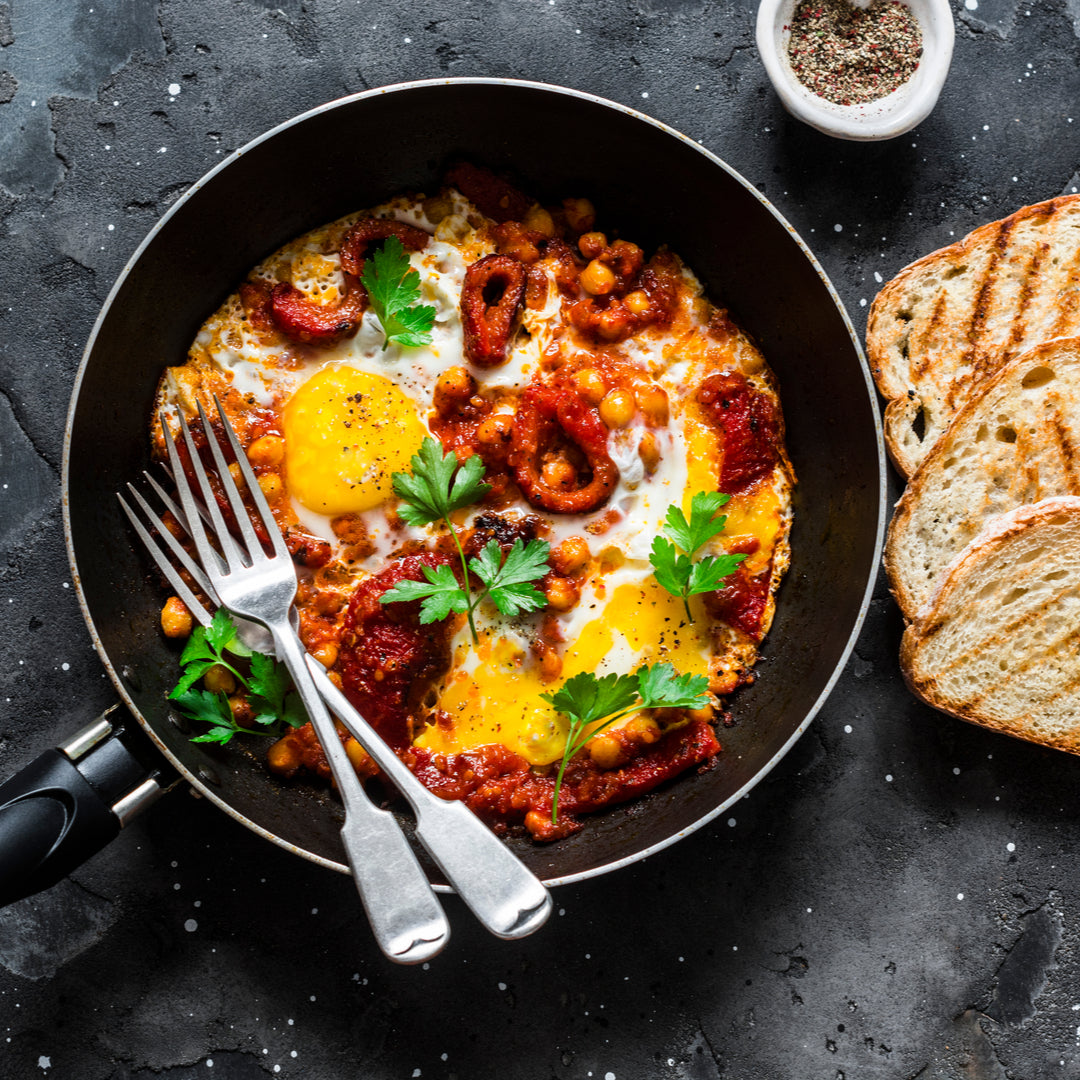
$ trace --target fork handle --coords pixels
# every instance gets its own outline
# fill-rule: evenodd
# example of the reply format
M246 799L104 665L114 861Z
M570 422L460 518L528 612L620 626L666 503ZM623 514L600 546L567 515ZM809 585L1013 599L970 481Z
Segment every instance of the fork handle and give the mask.
M393 815L375 806L364 791L306 665L303 648L294 632L271 626L277 655L287 666L327 758L345 808L346 820L340 834L354 879L379 946L390 960L411 965L431 958L445 946L450 934L449 924L434 891Z
M309 655L306 662L321 696L412 806L417 818L415 835L480 922L496 936L506 939L521 938L536 931L547 920L553 906L550 895L542 883L487 827L464 803L440 799L422 785L327 676L319 662Z

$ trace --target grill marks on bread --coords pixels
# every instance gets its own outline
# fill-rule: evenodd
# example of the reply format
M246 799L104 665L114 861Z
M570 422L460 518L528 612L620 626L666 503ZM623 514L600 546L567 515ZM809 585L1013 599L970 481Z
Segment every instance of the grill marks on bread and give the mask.
M932 597L942 572L996 516L1052 496L1080 495L1080 337L1046 342L1006 363L961 409L949 428L911 478L890 525L884 556L894 595L906 618L912 620Z
M1000 517L946 569L934 599L907 628L901 646L902 665L911 690L932 707L986 727L1080 754L1080 497L1061 497L1022 506Z
M980 227L959 242L912 263L882 289L871 307L866 338L872 369L882 394L890 400L885 415L886 440L894 460L904 476L911 476L971 393L1013 356L1048 338L1080 333L1080 196L1065 196L1022 209L1004 219Z

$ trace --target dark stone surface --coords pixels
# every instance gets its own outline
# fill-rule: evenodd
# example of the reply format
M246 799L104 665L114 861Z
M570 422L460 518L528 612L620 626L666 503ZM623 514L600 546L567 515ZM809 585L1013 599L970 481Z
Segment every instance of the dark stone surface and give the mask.
M880 582L864 630L839 687L800 744L733 814L640 865L556 892L558 913L537 937L511 945L485 936L453 898L454 942L428 969L395 969L376 954L348 881L296 859L248 833L202 800L176 793L64 884L0 913L0 1077L94 1080L291 1077L585 1078L707 1080L1025 1080L1080 1076L1076 760L938 717L906 695L896 666L900 620ZM431 0L393 4L339 0L14 0L0 5L0 759L6 773L113 703L112 689L90 644L71 585L61 534L59 473L65 413L78 360L99 306L129 255L168 204L224 155L277 122L338 95L412 78L448 75L520 76L588 90L649 112L717 152L772 199L823 261L860 331L875 288L909 260L1019 206L1076 188L1080 158L1080 7L1075 0L954 2L958 38L953 69L937 111L911 135L873 146L833 142L786 117L769 87L754 48L750 0Z

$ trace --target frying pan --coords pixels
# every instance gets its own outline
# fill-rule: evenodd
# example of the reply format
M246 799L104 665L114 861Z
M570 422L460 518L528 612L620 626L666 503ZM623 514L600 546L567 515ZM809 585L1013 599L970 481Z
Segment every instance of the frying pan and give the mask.
M434 191L448 161L466 159L515 177L520 187L548 203L569 195L589 197L599 210L599 226L632 239L648 251L667 243L696 272L708 291L755 338L779 379L790 453L798 474L791 564L755 683L730 702L736 724L721 734L724 750L712 771L687 775L631 804L592 816L580 833L545 847L520 838L509 841L528 866L550 885L603 874L665 847L723 812L774 766L809 724L842 670L866 611L880 553L884 519L885 466L878 411L870 374L843 306L814 257L775 209L729 166L682 135L631 109L584 94L541 84L491 79L453 79L397 85L334 101L284 124L245 146L195 184L158 223L122 271L94 327L75 384L66 433L63 481L66 538L81 605L97 649L123 703L178 773L206 797L258 834L316 863L347 873L339 843L340 809L326 789L273 779L247 750L196 745L165 699L177 676L177 652L159 633L160 596L113 495L150 465L147 428L157 380L164 366L179 363L202 322L258 262L288 240L316 226L406 191ZM88 774L92 787L116 792L136 785L126 766L105 785ZM140 802L136 794L120 799L123 814ZM447 890L435 867L428 866L433 883Z

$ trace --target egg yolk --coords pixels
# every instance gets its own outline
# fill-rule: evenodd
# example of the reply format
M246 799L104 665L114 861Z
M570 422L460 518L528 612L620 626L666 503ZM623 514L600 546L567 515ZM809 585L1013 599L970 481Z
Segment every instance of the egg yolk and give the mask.
M341 364L324 368L298 388L286 404L283 416L289 493L310 511L331 515L362 512L380 505L392 495L392 473L405 470L427 434L413 402L388 379Z
M506 637L482 640L473 670L455 670L437 705L453 718L453 726L431 725L416 740L416 745L441 753L461 752L484 744L501 743L533 765L547 765L562 758L566 741L567 723L539 694L556 690L558 685L543 683L528 649ZM563 655L563 681L580 672L634 671L641 665L669 661L680 673L707 674L711 642L700 610L698 622L687 626L682 604L653 581L618 585L610 594L599 617L589 621Z

